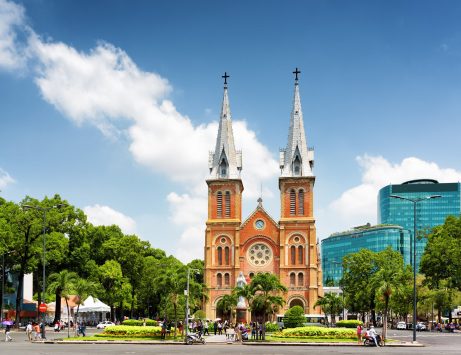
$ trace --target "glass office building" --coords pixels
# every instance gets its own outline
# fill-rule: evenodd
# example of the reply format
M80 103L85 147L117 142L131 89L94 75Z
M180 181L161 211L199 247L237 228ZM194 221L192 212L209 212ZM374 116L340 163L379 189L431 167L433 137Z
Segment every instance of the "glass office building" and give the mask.
M435 180L424 179L409 181L399 185L389 185L384 187L379 191L378 200L378 223L398 225L411 232L411 236L413 235L414 223L414 208L413 203L404 200L388 197L394 195L412 199L428 197L429 196L440 195L440 198L427 199L416 204L416 227L417 233L416 262L418 266L425 247L427 243L427 235L431 230L435 226L443 224L447 216L452 215L459 216L461 212L460 183L439 183ZM412 264L413 251L411 243L410 248L410 263Z
M404 263L409 263L410 239L410 235L409 231L397 225L382 225L372 226L368 224L364 226L357 227L349 231L336 233L321 241L322 272L323 270L323 284L326 285L329 280L333 281L336 287L343 276L342 261L343 257L351 253L357 252L361 249L368 249L375 252L379 252L390 246L401 253L404 258Z

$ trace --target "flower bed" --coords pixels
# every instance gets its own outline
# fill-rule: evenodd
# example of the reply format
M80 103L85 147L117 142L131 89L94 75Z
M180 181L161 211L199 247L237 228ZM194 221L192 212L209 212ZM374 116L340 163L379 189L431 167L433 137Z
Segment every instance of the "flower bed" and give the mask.
M307 338L311 337L315 338L334 339L352 339L356 338L356 333L354 329L340 328L330 328L311 326L301 327L288 329L284 329L283 331L275 333L274 336L281 338Z
M161 327L157 326L131 326L122 325L118 326L114 326L106 327L103 333L99 334L98 336L102 337L106 336L111 337L157 337L161 335Z

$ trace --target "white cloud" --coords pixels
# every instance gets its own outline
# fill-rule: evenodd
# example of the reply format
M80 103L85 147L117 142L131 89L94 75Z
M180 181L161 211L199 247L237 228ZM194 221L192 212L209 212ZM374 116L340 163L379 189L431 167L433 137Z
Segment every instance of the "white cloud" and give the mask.
M132 234L136 233L136 224L135 220L128 216L107 206L96 204L96 205L84 207L83 210L87 216L89 222L95 225L104 225L106 226L115 225L119 226L122 231L126 234Z
M9 173L0 168L0 189L3 189L7 187L7 185L14 183L15 183L15 181L9 174Z
M328 220L333 222L338 228L343 228L335 231L344 230L356 225L360 225L369 222L373 224L377 222L377 197L379 189L390 184L400 184L406 181L424 178L434 179L440 182L456 182L461 181L461 172L448 168L442 168L433 162L428 162L415 157L409 157L404 159L399 163L393 164L381 156L372 156L364 155L356 158L359 165L363 171L361 184L347 190L337 199L330 204L329 209L326 213Z
M203 257L203 246L191 250L185 242L195 230L203 230L207 208L207 191L205 183L208 173L208 151L214 147L218 128L217 122L195 125L188 116L178 112L174 104L168 97L172 89L168 80L155 73L144 71L137 66L125 51L108 43L101 42L93 49L87 52L80 51L62 42L45 41L30 29L28 40L28 52L33 57L35 65L35 81L44 99L77 125L88 124L98 128L104 135L115 139L125 133L130 141L130 152L136 161L173 181L181 183L182 195L172 191L166 198L170 211L170 221L184 229L177 255L193 255L193 259ZM275 177L278 171L278 165L267 148L257 138L255 133L248 128L245 121L234 121L234 129L237 147L243 150L243 168L242 176L245 186L245 198L256 199L260 192L260 184ZM104 224L127 220L106 206L97 205L86 209L96 223ZM265 187L264 197L273 197L273 192Z
M0 0L0 69L12 70L21 68L24 66L26 57L25 54L25 48L18 40L18 35L28 30L24 23L24 9L22 6L6 0Z

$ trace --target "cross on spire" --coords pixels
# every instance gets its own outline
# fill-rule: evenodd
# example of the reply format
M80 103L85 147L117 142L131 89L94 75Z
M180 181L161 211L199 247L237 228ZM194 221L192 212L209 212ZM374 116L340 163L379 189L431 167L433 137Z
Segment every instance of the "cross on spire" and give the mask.
M298 74L302 73L300 72L302 71L298 70L297 66L295 70L293 73L294 75L295 73L295 80L297 83L298 79Z
M227 78L231 77L228 75L227 76L227 72L225 72L225 74L221 77L224 78L224 85L227 85Z

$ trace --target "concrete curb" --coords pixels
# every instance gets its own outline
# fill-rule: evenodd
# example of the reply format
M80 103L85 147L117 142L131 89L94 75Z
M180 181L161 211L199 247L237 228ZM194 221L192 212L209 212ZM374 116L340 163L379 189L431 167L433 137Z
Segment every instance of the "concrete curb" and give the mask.
M141 345L186 345L182 342L164 341L112 341L102 340L80 341L47 340L45 341L32 341L32 343L43 344L111 344L118 345L122 344ZM285 342L249 342L239 343L217 342L210 342L206 344L221 345L230 345L261 346L303 346L310 347L314 346L333 347L363 347L353 343L307 343ZM425 347L425 345L417 342L416 343L408 342L396 342L387 344L386 347ZM193 344L196 345L203 345L201 344Z

